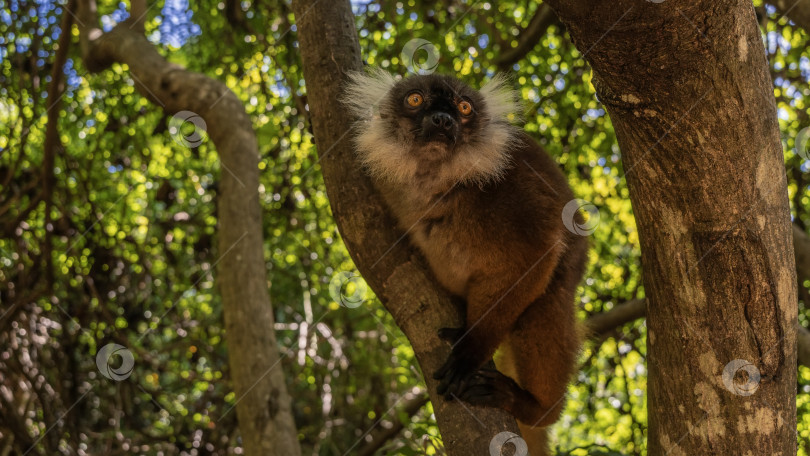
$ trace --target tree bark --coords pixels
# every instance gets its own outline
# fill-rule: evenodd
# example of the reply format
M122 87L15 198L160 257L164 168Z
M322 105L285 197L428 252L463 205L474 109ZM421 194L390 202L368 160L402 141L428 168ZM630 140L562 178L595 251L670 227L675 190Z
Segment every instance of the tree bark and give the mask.
M298 0L293 2L312 123L322 170L333 214L347 248L360 272L392 315L411 343L422 370L446 450L451 456L487 453L492 438L502 431L518 432L514 419L505 412L498 409L474 407L455 401L445 401L436 392L437 383L431 376L444 362L449 354L449 345L439 340L437 330L442 327L460 327L463 321L444 290L436 283L420 255L411 249L403 234L395 229L396 224L356 159L352 142L352 119L345 115L346 110L341 103L342 89L349 72L362 70L360 49L350 4L347 0L338 1Z
M217 148L222 167L219 204L219 235L218 283L223 303L231 378L237 399L236 411L245 454L253 456L278 455L299 455L300 451L274 332L274 320L267 289L268 284L264 259L261 211L258 199L258 148L251 122L240 100L222 83L201 74L188 71L165 60L139 31L139 24L121 23L106 34L99 30L95 0L80 0L78 13L84 65L92 72L101 72L115 62L127 63L138 90L170 115L185 110L194 112L205 121L207 132ZM133 10L146 8L142 1L133 3Z
M796 335L797 295L785 174L771 80L752 4L745 1L668 2L549 0L594 71L594 85L615 126L640 237L648 319L649 419L648 452L653 455L734 454L743 453L783 455L796 454Z

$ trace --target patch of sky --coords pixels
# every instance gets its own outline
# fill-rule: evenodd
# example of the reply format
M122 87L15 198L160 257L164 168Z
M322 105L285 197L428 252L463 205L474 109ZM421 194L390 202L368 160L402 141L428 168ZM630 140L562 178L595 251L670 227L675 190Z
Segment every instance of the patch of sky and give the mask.
M199 25L193 22L193 13L189 7L189 0L166 0L163 9L161 13L162 19L159 29L160 33L160 43L179 48L183 46L190 38L201 35L201 29Z

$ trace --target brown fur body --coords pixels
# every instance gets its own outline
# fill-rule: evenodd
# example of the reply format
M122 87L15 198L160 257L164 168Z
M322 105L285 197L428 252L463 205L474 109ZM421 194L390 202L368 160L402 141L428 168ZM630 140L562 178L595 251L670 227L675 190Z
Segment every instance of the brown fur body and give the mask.
M556 421L563 406L567 385L574 372L583 334L575 318L574 293L583 273L587 251L586 239L567 230L562 220L563 207L574 197L557 165L529 136L506 123L505 116L491 113L508 105L507 94L500 86L476 93L451 77L421 76L406 79L390 87L380 106L379 123L364 126L358 139L358 148L384 198L410 239L423 253L440 284L466 302L466 327L440 330L442 337L455 343L448 361L436 374L440 393L474 404L504 408L517 418L532 455L547 454L545 427ZM441 99L470 100L477 111L471 116L455 115L457 130L448 130L449 139L419 132L432 113L451 111ZM398 173L410 166L410 174L391 177L363 156L387 130L389 142L406 151L390 159L402 161ZM398 114L397 104L415 90L425 98L424 113L406 107L404 115ZM482 369L500 347L496 362L499 371ZM492 129L497 129L504 137L492 142ZM467 154L471 161L460 160Z

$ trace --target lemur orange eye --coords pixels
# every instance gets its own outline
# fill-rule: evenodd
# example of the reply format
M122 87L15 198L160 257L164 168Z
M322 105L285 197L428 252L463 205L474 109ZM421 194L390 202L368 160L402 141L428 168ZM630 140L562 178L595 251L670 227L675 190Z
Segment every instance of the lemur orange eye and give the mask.
M466 116L471 114L472 112L472 106L470 102L466 101L462 101L457 104L458 109L461 114Z
M420 105L424 102L422 95L419 93L412 93L407 97L407 101L410 106L415 107Z

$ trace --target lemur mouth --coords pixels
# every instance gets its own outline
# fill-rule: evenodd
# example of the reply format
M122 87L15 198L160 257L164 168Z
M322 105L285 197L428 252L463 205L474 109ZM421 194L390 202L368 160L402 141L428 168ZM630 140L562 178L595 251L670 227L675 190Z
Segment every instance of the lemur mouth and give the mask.
M436 131L425 134L422 139L426 143L442 143L451 146L455 145L456 139L454 135L447 133L439 131Z

